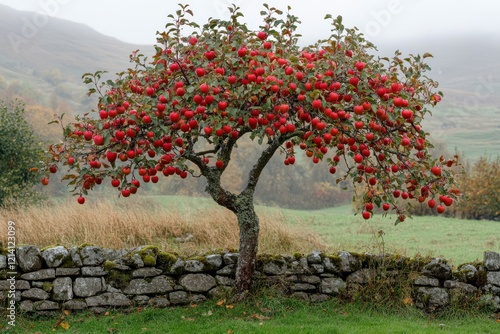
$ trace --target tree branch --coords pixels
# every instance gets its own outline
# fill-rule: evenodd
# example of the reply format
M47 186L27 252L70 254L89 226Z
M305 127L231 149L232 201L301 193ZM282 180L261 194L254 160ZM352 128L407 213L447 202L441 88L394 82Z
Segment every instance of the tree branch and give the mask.
M288 140L292 138L302 134L302 131L295 131L295 132L284 135L279 136L269 143L269 145L262 153L257 162L251 169L248 175L248 180L246 188L241 193L254 192L260 176L264 168L272 157L277 149L284 143Z

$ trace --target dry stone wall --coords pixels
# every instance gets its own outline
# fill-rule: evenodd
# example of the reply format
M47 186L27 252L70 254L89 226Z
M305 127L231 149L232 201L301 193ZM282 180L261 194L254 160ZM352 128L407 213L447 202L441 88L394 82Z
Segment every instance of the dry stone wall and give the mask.
M16 271L7 266L7 255L0 255L0 296L5 306L13 303L23 312L50 312L63 309L74 310L90 310L97 313L105 311L110 308L128 308L136 306L166 307L201 302L211 297L227 295L234 284L238 254L230 252L215 253L191 258L185 258L160 251L155 247L148 246L131 249L112 250L90 245L70 248L59 246L41 250L35 246L25 245L16 248ZM260 284L279 288L284 294L314 302L319 302L338 297L347 298L372 291L366 288L372 284L387 284L396 286L397 282L409 282L411 293L410 300L419 308L431 312L443 310L455 301L473 298L500 312L500 252L485 252L483 262L460 265L455 271L444 259L412 259L401 257L340 252L335 254L325 254L318 251L307 255L297 254L290 256L260 256L255 280Z

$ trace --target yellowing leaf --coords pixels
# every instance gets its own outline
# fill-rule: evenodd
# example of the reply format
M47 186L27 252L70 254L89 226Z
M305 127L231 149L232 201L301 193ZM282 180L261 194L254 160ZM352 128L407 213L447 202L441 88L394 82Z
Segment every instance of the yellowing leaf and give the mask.
M62 322L60 325L60 327L66 330L68 330L70 328L70 324L67 322Z
M219 300L216 304L218 306L222 306L225 302L227 300L224 299Z
M227 304L226 307L226 309L233 309L234 307L234 305L232 304Z
M65 315L69 315L70 313L70 311L68 310L63 310L63 312Z
M195 304L191 304L190 306L191 308L195 308L199 305Z
M104 315L106 316L109 316L110 314L110 312L108 311L107 312L106 311Z

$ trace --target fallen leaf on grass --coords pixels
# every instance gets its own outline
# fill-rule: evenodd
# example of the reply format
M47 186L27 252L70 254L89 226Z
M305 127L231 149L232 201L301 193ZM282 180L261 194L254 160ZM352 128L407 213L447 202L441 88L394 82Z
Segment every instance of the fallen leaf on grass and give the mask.
M190 305L191 308L195 308L199 305L195 304L190 304Z
M213 314L213 312L209 310L208 312L204 312L203 311L202 316L212 316Z
M224 303L227 301L224 299L219 300L216 304L217 306L221 306L225 304Z
M63 312L65 315L69 315L70 313L70 311L68 310L63 310Z
M226 307L226 309L233 309L234 307L234 305L232 304L227 304Z
M228 329L227 334L234 334L234 331L233 330L229 330Z
M109 328L106 330L110 333L112 333L118 331L118 329L116 328Z
M194 321L195 319L194 318L184 317L186 316L181 316L182 319L188 321Z
M108 311L104 313L105 316L109 316L110 314L110 312Z
M59 321L54 324L53 329L57 329L63 322L65 318L63 317L62 317L58 320Z
M68 330L70 328L70 324L69 323L64 321L64 323L63 321L60 325L60 327L66 330Z

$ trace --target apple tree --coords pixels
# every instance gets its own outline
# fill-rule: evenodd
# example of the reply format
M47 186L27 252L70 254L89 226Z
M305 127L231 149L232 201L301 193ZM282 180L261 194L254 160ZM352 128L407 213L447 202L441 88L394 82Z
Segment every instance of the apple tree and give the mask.
M242 299L251 286L258 245L259 219L254 210L254 193L261 173L277 150L284 155L284 167L295 164L296 154L301 151L314 163L327 159L331 174L339 174L338 163L347 165L346 173L332 178L332 182L349 179L364 189L361 196L364 203L363 218L370 219L375 206L394 214L398 223L406 218L405 208L400 208L401 199L415 198L442 212L459 194L450 168L457 160L433 159L427 150L431 147L421 123L441 97L435 82L423 74L429 69L424 60L430 54L402 57L397 51L392 59L376 57L376 48L355 29L344 28L341 17L325 16L332 24L332 34L310 46L301 46L296 30L300 22L297 17L264 4L262 24L255 32L239 19L244 15L233 5L228 20L212 19L202 26L190 21L191 10L185 5L171 15L165 32L159 34L154 56L150 60L137 52L131 55L132 67L117 75L115 80L101 80L102 72L84 75L85 82L93 85L89 92L99 95L98 109L63 128L65 141L51 146L46 171L56 172L59 165L67 165L65 176L82 205L87 194L107 178L123 198L134 195L143 183L155 183L162 177L203 176L207 182L206 191L215 202L236 214L240 232L240 244L236 278L236 295ZM239 140L245 136L251 138L260 154L250 169L241 193L228 192L220 182Z

